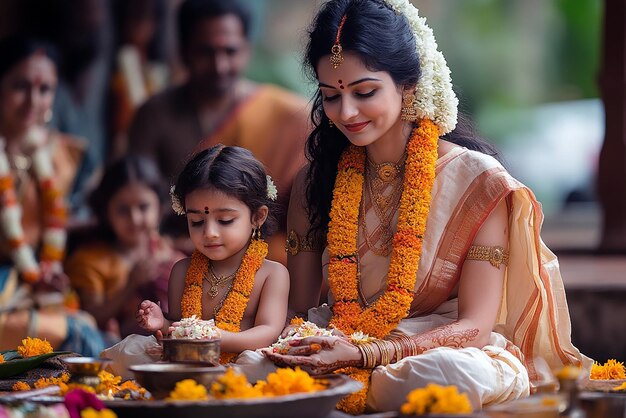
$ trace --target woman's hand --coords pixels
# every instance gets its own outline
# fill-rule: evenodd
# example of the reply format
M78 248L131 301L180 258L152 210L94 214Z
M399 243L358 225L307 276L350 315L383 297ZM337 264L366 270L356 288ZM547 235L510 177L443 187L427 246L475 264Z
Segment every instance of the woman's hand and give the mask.
M164 327L165 323L165 319L163 313L161 309L157 304L153 302L148 300L144 300L140 305L136 315L137 320L139 325L143 328L149 331L155 331L160 330Z
M333 336L327 337L308 337L301 340L297 346L290 347L287 354L283 354L275 353L270 349L263 350L264 354L272 361L280 366L288 366L292 367L299 366L310 374L315 375L326 374L341 368L348 367L357 367L361 366L363 362L360 350L348 340L345 338Z

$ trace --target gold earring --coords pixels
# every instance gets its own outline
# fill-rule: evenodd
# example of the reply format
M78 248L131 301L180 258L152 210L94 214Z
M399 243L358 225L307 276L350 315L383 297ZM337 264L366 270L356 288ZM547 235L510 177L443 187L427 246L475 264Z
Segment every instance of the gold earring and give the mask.
M261 231L260 227L257 227L253 229L252 234L252 239L257 240L262 240Z
M405 121L414 122L418 119L417 111L417 105L418 105L415 94L412 92L403 94L403 105L401 109L401 120Z
M334 128L335 126L333 122L331 122L333 121L329 119L328 122L330 128Z

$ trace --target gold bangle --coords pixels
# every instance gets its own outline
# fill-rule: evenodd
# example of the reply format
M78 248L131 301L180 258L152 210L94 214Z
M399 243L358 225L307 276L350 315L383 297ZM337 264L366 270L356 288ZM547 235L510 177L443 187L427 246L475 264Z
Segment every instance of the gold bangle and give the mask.
M285 251L294 256L301 252L316 252L321 251L321 245L318 244L316 240L311 237L307 236L302 236L298 235L296 231L292 229L288 234L285 245Z
M500 246L492 246L472 245L467 253L466 260L472 260L489 261L492 266L499 268L501 264L507 265L509 257L509 252Z

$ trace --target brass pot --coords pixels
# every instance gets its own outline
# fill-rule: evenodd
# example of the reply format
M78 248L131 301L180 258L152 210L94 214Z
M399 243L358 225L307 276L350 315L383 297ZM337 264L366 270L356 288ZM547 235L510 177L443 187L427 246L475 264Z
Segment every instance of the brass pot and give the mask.
M206 340L184 339L163 339L163 360L167 362L180 363L200 363L210 365L218 365L220 356L220 339Z

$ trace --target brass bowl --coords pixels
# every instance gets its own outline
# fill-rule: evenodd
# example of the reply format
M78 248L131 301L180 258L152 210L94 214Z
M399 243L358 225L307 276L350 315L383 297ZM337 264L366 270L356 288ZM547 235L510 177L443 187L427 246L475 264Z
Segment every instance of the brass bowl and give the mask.
M157 363L129 366L129 370L133 372L138 383L149 391L155 399L162 399L168 396L170 392L174 389L177 382L186 379L192 379L210 389L211 384L227 370L222 365L212 366L208 366L201 364Z
M220 356L220 339L206 340L184 339L163 339L163 360L167 362L180 363L201 363L209 365L218 365Z
M97 376L111 360L106 358L84 357L80 357L70 357L62 358L61 360L66 366L72 376Z

